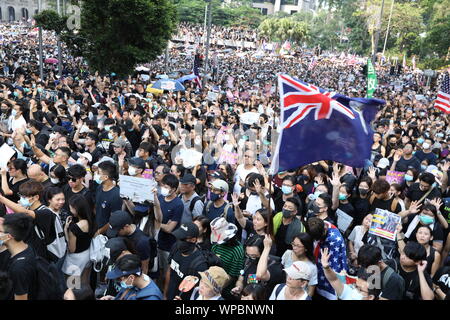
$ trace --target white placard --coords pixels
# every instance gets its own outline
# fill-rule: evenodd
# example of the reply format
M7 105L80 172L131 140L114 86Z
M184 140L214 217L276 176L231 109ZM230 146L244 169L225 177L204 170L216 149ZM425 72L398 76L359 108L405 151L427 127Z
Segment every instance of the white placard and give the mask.
M186 168L192 168L196 166L201 164L203 155L202 153L197 151L193 149L183 149L181 150L180 151L180 157L182 161L183 166Z
M150 201L150 202L154 201L153 189L156 188L157 184L155 180L151 179L141 178L123 175L120 175L119 178L120 184L119 182L120 190L120 196L129 198L132 202L142 203L146 200Z
M0 149L0 168L7 168L7 165L12 156L14 155L16 151L10 147L7 143L4 143Z
M353 218L343 211L339 209L336 210L337 219L337 223L339 230L343 233L345 233L351 224L353 220Z
M258 123L259 119L260 113L254 112L244 112L240 117L240 121L244 124L250 125L256 123Z
M219 95L220 94L212 91L209 91L207 96L207 100L212 101L217 101L217 99Z

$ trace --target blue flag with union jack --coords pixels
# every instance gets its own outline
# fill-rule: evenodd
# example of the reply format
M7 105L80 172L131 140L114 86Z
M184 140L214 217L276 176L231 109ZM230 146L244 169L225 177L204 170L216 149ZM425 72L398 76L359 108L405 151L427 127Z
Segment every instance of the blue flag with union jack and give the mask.
M311 85L285 74L279 74L278 79L281 111L280 120L281 131L272 162L272 169L274 173L291 169L322 160L332 160L357 168L364 167L366 160L370 158L373 141L373 132L370 123L374 119L380 105L384 104L384 100L360 98L353 98L327 91L318 87Z

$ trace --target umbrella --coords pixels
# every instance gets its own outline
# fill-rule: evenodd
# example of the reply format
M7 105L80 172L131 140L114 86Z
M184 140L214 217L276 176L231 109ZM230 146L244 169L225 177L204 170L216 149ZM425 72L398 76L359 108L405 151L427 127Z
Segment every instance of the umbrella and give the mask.
M161 79L168 79L168 76L164 74L159 74L154 78Z
M163 94L164 91L159 89L152 88L151 85L148 85L146 89L146 92L151 93L157 95Z
M58 59L54 58L48 58L43 62L51 64L56 64L58 63Z
M157 89L163 90L180 91L184 91L185 89L185 87L178 81L171 79L163 79L156 81L152 86L152 88Z

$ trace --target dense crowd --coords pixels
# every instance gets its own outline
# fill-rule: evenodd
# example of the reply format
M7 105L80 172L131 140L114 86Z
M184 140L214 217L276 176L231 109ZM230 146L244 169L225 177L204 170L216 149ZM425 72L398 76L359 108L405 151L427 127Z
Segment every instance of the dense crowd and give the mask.
M166 70L164 56L148 64L149 72L136 72L125 78L90 73L84 59L74 58L64 50L62 77L58 77L57 63L46 63L44 80L39 77L35 31L25 26L0 25L1 42L0 53L0 299L32 300L43 299L90 300L311 300L330 299L353 300L445 300L449 298L450 202L448 179L450 165L448 140L450 135L449 117L433 107L438 85L427 87L424 75L420 70L400 69L387 62L377 66L378 86L375 96L386 101L373 122L372 154L365 168L353 168L326 159L269 176L270 159L279 135L280 106L277 91L277 73L286 73L318 86L353 97L365 97L366 77L363 61L349 63L338 54L328 53L318 56L306 51L294 53L289 58L212 46L212 73L202 89L193 81L185 81L183 91L155 91L148 87ZM183 69L192 70L194 55L203 55L203 47L173 46L170 52L170 69L177 78L183 76ZM370 230L379 208L400 216L393 241L373 234ZM151 198L142 202L124 194L128 178L152 180ZM230 39L252 39L253 31L215 27L214 34ZM55 37L48 33L44 35L45 58L56 58ZM338 227L342 212L351 218L351 223L343 230ZM393 170L404 178L398 183L390 183L387 178ZM183 33L190 30L190 25L182 25ZM258 116L249 121L249 112Z

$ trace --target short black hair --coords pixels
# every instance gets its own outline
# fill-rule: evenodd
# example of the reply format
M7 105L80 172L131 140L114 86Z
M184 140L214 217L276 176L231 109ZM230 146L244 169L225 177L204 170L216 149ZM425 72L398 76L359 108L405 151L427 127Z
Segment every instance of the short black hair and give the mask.
M259 251L259 252L261 255L264 249L264 236L256 235L253 236L247 239L244 245L246 247L257 247Z
M110 161L102 161L98 166L98 168L102 170L108 177L111 180L115 180L118 178L117 175L117 165Z
M175 189L177 189L179 185L179 181L177 177L175 175L168 173L170 174L166 174L161 181L163 185L164 184L167 185L172 188Z
M264 178L261 174L257 173L251 173L249 176L248 180L248 184L250 187L254 187L253 186L257 179L261 183L259 184L264 185Z
M96 144L99 140L99 136L96 133L92 132L88 132L86 135L86 137L91 139L95 141ZM106 120L108 120L107 118Z
M358 256L357 260L360 265L364 268L366 268L372 265L376 265L381 259L382 261L382 254L381 249L376 246L367 244L365 244L360 248L358 252Z
M16 213L14 214L6 215L4 218L3 225L6 233L9 233L17 242L23 241L26 239L31 229L33 222L31 217L24 213Z
M66 171L68 171L68 175L76 179L83 178L86 176L86 170L83 165L78 164L76 164L72 166Z
M432 173L428 172L425 172L420 175L419 180L424 182L430 185L431 187L435 181L435 177Z
M405 246L404 251L404 253L407 257L415 262L426 260L427 254L426 250L424 246L418 243L413 241L409 241Z
M132 254L127 254L122 257L116 261L116 266L119 270L124 271L130 271L135 270L139 268L141 268L141 261L138 255Z
M325 225L323 220L319 218L315 217L314 217L307 219L307 226L308 234L315 240L321 240L323 237L325 229Z

